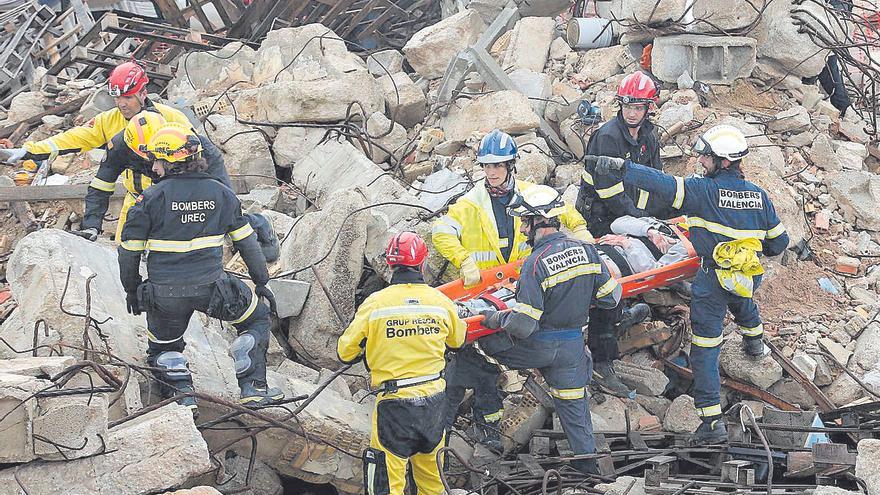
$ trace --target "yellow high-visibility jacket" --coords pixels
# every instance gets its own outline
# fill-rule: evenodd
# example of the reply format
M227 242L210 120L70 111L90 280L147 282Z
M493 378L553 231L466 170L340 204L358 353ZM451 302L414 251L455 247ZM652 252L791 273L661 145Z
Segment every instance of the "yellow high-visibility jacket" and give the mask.
M509 260L504 260L501 250L501 244L490 198L483 181L478 181L472 189L450 206L447 213L435 221L432 227L432 242L437 251L456 267L460 267L463 261L470 256L474 259L481 270L497 266L527 257L531 252L524 235L520 232L521 218L514 217L514 238ZM566 212L560 216L562 225L573 231L580 228L586 229L586 222L572 205L566 205ZM536 184L516 179L516 189L522 193Z
M371 373L371 383L376 388L386 381L422 377L439 373L446 367L445 354L447 347L457 349L464 344L467 326L458 316L457 309L450 299L437 290L423 283L398 283L370 295L359 307L353 320L338 340L337 353L340 360L346 363L355 362L363 355Z
M50 160L59 155L88 151L109 144L112 138L125 129L128 122L117 107L100 113L87 123L73 128L41 141L24 143L23 147L29 154L27 158L38 160ZM153 184L151 178L145 175L135 174L133 170L126 168L121 175L123 185L130 194L126 195L120 213L117 226L116 239L120 238L122 228L127 218L127 213L141 192ZM156 110L169 122L175 122L190 126L189 120L181 111L169 106L151 102L148 98L144 103L144 110ZM114 186L96 178L89 185L103 191L112 191Z
M109 142L111 138L124 129L129 122L116 107L99 114L87 123L73 128L41 141L33 142L26 142L22 147L30 154L29 158L36 160L52 159L59 155L82 152L103 146ZM157 110L169 122L176 122L189 126L191 125L186 117L181 111L169 106L151 102L145 99L144 110Z

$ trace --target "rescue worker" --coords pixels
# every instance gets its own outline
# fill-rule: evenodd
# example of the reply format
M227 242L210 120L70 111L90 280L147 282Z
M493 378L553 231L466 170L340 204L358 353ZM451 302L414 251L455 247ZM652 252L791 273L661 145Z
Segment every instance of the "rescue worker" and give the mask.
M353 320L338 340L337 353L341 362L350 363L363 359L371 373L371 384L377 391L369 449L363 453L366 494L371 495L403 495L406 482L407 463L411 463L413 476L419 495L438 495L444 491L435 455L444 443L444 428L445 382L441 376L445 365L446 348L456 349L463 345L466 334L466 325L458 316L455 305L444 295L424 282L422 269L428 254L427 246L419 236L411 232L404 232L391 237L385 252L386 261L393 272L390 286L369 296L358 309Z
M691 241L703 264L692 285L691 320L693 331L691 358L694 375L693 394L697 411L702 420L691 441L696 445L721 443L727 440L726 428L721 420L720 387L718 359L722 342L722 323L729 308L743 336L743 346L747 355L757 358L764 354L763 327L757 306L751 296L760 283L763 270L757 256L759 252L769 256L780 255L788 245L789 238L775 211L772 201L764 190L745 179L741 167L741 161L749 151L746 139L742 132L730 125L717 125L699 137L694 147L704 172L704 177L683 178L670 176L659 171L618 157L597 157L595 169L597 175L612 175L628 184L647 190L687 216Z
M167 122L161 113L152 110L145 110L132 117L124 128L107 143L107 152L87 190L84 213L79 230L74 233L94 242L102 230L103 219L108 209L110 200L115 188L115 182L119 176L128 174L136 178L134 182L124 181L130 194L126 196L117 224L116 239L118 240L127 217L127 213L135 198L159 178L152 170L152 163L148 156L147 145L159 128L165 126ZM246 218L255 230L267 261L275 261L280 253L278 239L269 221L260 214L245 214ZM207 164L206 173L232 189L232 184L226 169L222 153L206 136L198 136L202 145L202 155ZM181 132L192 132L191 125L172 122ZM134 183L134 190L128 187Z
M447 213L436 221L432 228L432 242L439 253L460 269L466 288L481 283L480 271L525 258L530 252L525 236L519 232L520 219L509 215L506 209L515 191L526 191L536 186L531 183L515 179L515 164L518 150L514 138L496 128L481 139L477 159L487 176L450 207ZM487 362L472 345L452 355L446 372L448 405L447 428L451 428L456 418L459 406L467 389L474 389L473 413L475 439L498 453L501 449L498 426L503 414L501 398L496 384L499 374L498 367ZM560 217L562 221L580 240L592 241L584 219L569 205Z
M656 106L659 90L653 79L641 71L637 71L623 78L618 87L616 97L619 109L616 117L602 125L589 139L586 151L587 155L600 155L624 158L662 170L660 146L655 125L648 118ZM606 177L595 177L592 168L593 164L585 161L576 207L586 220L592 234L597 238L611 233L611 223L622 216L668 218L668 210L659 201L651 201L650 193L646 190L611 181ZM636 304L631 309L621 305L611 310L593 309L588 342L595 361L594 370L597 384L613 395L634 398L635 393L618 378L612 362L619 357L617 334L622 328L642 321L650 315L650 308L644 304Z
M185 345L184 334L194 310L231 323L239 333L230 348L241 393L240 403L249 407L265 406L283 398L281 390L266 386L266 356L269 340L269 311L275 309L274 295L266 286L269 279L266 263L252 227L242 215L240 203L233 191L206 173L207 165L203 157L200 139L193 132L183 132L175 124L167 124L157 131L147 148L153 159L153 171L162 179L138 197L123 228L118 253L121 280L126 293L128 311L136 315L146 311L148 330L147 364L158 369L157 378L162 382L165 395L193 392L193 382L183 352ZM243 282L223 270L223 243L227 234L241 254L256 287L253 291ZM141 255L146 250L150 251L147 260L148 281L142 281L139 271ZM186 396L180 402L196 411L195 399ZM265 298L269 306L258 299Z
M551 389L556 411L574 454L591 454L596 452L586 391L592 372L591 356L585 349L583 330L589 319L589 307L593 304L607 309L618 305L622 291L621 287L609 273L592 244L571 238L560 232L560 216L566 209L557 191L547 186L535 186L523 192L510 206L510 213L522 219L520 230L533 250L522 267L512 310L498 311L482 311L484 327L504 330L480 339L481 346L491 357L514 369L537 368ZM573 467L586 473L597 473L596 461L582 459L572 463Z

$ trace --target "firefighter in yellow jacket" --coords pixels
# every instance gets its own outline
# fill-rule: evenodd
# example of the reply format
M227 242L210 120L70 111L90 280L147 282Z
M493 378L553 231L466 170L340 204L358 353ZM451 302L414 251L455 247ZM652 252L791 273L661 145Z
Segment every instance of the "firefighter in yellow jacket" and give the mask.
M514 178L517 144L510 135L496 129L485 135L480 144L477 160L482 166L487 177L449 207L447 214L436 220L432 228L432 242L439 253L459 268L466 287L475 286L481 282L480 271L525 258L532 252L526 238L520 231L521 219L508 214L507 207L516 191L522 193L536 185ZM488 363L471 345L453 356L446 373L448 406L447 427L451 428L466 389L474 389L474 428L471 436L492 450L498 451L501 447L498 425L502 415L502 403L496 384L499 372L497 366ZM577 240L593 242L585 221L572 205L567 205L559 218Z
M166 122L176 122L191 127L187 117L180 111L172 107L152 102L147 96L146 86L149 80L143 67L134 61L130 61L121 64L112 71L107 81L109 94L115 98L116 108L100 113L87 123L43 140L34 142L26 142L23 147L7 150L7 162L12 163L22 160L52 160L59 155L83 152L107 145L111 139L125 129L130 119L143 110L150 110L161 114ZM127 217L127 212L141 192L152 184L152 179L127 168L122 174L124 187L131 193L125 196L118 223L118 235ZM90 183L90 187L103 191L112 186L96 178Z
M369 296L358 309L353 321L339 338L337 352L341 362L351 363L363 358L371 374L371 383L378 393L372 417L373 423L369 448L363 453L366 495L404 495L407 463L411 463L413 476L419 495L440 495L443 491L435 455L444 443L445 382L441 376L445 365L446 348L457 349L464 344L467 325L459 318L454 304L444 295L423 282L422 267L428 254L427 246L419 236L410 231L393 236L386 249L386 260L393 271L391 286Z

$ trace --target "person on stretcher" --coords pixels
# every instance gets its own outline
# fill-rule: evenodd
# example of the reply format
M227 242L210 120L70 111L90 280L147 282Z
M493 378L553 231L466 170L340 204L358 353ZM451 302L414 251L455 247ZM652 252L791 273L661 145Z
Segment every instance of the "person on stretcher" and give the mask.
M611 273L617 278L624 277L675 263L688 258L688 250L669 227L656 219L649 217L641 217L623 216L613 221L611 225L612 234L608 234L597 240L596 247Z

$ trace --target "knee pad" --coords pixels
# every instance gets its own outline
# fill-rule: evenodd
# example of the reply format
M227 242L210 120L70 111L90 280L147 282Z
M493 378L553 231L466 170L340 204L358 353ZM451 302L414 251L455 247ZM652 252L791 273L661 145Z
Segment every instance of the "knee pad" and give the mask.
M385 456L385 452L381 450L373 448L366 448L362 456L363 464L365 495L390 495L390 484Z
M246 375L254 370L254 360L252 354L257 348L257 342L254 336L250 333L244 333L236 338L233 342L230 348L230 352L234 362L235 371L237 376L241 376Z
M164 351L155 358L155 366L162 369L161 373L166 380L171 382L178 381L187 381L191 379L191 373L187 366L188 363L185 357L181 352L171 351Z

